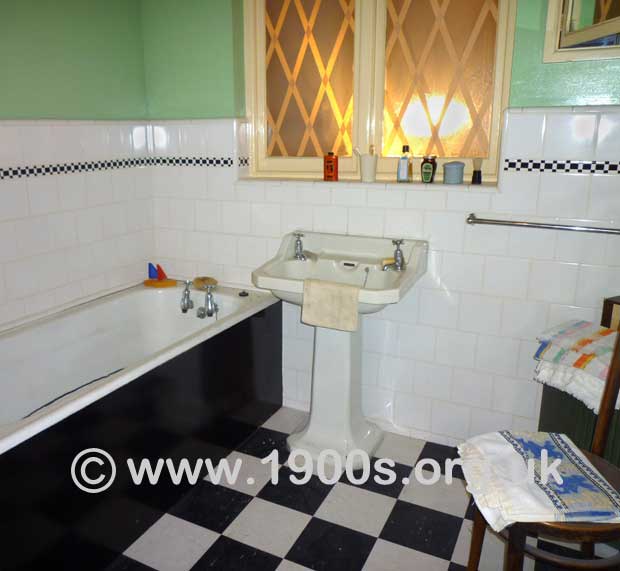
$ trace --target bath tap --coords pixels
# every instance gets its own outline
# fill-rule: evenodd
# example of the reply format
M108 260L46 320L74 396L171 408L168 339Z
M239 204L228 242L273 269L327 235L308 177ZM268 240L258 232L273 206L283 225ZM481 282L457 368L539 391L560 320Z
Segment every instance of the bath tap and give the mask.
M297 232L293 234L296 238L295 245L295 259L299 261L306 261L306 257L303 251L303 246L302 239L305 234Z
M191 296L190 289L192 283L189 279L184 282L185 288L183 292L182 297L180 304L181 309L182 313L187 313L189 309L193 309L194 305L193 301L191 299L190 294Z
M198 308L197 313L197 317L203 319L206 317L211 317L219 311L219 308L215 300L212 292L215 287L214 285L207 285L206 288L205 306Z
M402 271L406 269L406 264L403 253L400 247L405 241L402 239L398 239L396 240L392 240L392 244L396 246L396 248L393 256L394 258L394 262L390 264L385 264L382 269L385 271L393 270L396 271Z

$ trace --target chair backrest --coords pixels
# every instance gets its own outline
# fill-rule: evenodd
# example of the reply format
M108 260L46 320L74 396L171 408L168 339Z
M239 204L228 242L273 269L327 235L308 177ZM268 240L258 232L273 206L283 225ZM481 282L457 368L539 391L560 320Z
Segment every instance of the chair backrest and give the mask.
M615 405L617 401L620 390L620 332L617 336L609 370L602 397L597 420L595 428L591 451L598 456L603 456L615 410Z

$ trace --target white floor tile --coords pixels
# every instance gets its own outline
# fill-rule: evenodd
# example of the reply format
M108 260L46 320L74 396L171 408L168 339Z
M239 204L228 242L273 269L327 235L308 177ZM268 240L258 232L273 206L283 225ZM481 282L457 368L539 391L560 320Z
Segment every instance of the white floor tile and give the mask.
M407 465L414 466L425 444L424 441L390 433L386 433L382 442L373 456L380 458L388 458L393 460L398 463Z
M225 529L224 535L243 543L281 557L285 556L298 538L311 518L309 515L265 501L259 498L254 498L235 520Z
M449 562L445 560L380 539L375 544L363 568L363 571L401 571L407 569L418 569L426 571L444 571L448 568Z
M399 499L435 510L454 515L458 517L464 517L469 501L469 495L465 488L465 483L461 480L453 477L452 484L449 485L445 483L445 479L441 477L438 482L432 485L424 485L419 483L412 477L410 482L401 492ZM431 473L428 473L429 478Z
M269 429L290 434L290 433L295 432L307 422L309 415L307 412L291 408L282 407L264 423L263 427Z
M396 501L395 499L346 484L338 483L330 492L316 513L315 516L330 522L378 537L382 530Z
M207 529L171 515L165 514L135 542L125 551L125 555L158 571L189 571L217 539L220 535Z

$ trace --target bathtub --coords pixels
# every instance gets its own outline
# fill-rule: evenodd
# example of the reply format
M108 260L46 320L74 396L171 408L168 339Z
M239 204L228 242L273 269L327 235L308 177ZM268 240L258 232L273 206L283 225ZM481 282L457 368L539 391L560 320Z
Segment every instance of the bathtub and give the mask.
M0 361L2 398L0 402L0 454L8 450L170 360L277 302L269 293L250 291L247 297L239 297L240 290L224 287L217 288L216 298L220 310L216 317L196 318L196 308L204 303L204 293L192 291L195 309L183 314L180 310L181 288L153 289L136 286L0 334Z

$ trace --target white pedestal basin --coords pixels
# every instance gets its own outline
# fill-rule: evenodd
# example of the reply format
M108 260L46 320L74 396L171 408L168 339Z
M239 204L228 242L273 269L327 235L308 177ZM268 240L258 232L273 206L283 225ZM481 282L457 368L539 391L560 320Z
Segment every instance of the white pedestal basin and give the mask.
M394 250L391 239L350 236L299 231L303 234L303 259L296 259L296 233L284 236L278 255L252 273L252 281L257 287L271 290L280 299L299 305L303 305L303 283L305 279L315 279L360 286L358 310L361 315L379 311L388 304L398 303L407 292L426 270L428 242L408 239L402 246L406 266L402 271L383 270L383 261L393 256ZM315 326L311 408L309 420L305 427L288 438L289 447L305 449L316 459L323 450L334 450L341 458L343 466L351 450L361 449L371 457L382 439L382 429L363 418L361 404L361 375L362 319L360 329L352 333Z

